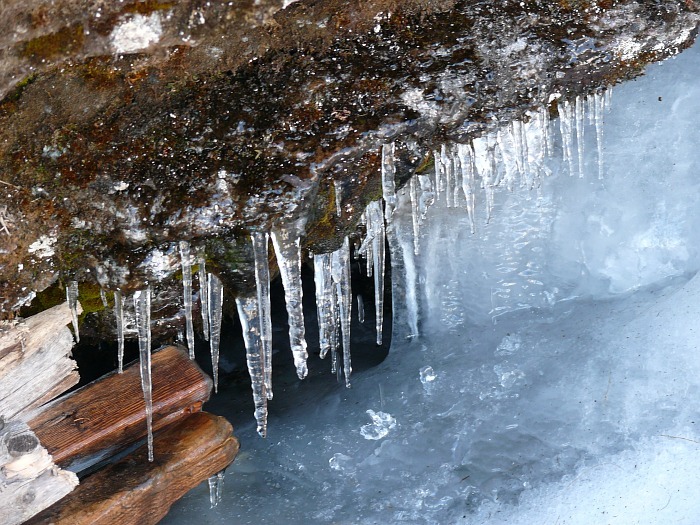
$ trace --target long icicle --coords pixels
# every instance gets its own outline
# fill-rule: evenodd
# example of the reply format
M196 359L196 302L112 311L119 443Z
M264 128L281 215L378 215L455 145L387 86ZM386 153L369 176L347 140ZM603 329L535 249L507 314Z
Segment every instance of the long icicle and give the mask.
M284 289L286 306L288 317L290 344L298 377L301 379L305 378L308 372L307 363L308 354L306 341L302 300L303 295L301 280L301 258L300 239L296 231L284 230L280 231L273 231L271 235Z
M192 314L192 273L190 247L188 241L180 241L179 246L181 261L183 288L183 304L185 312L186 330L186 337L190 359L194 359L195 355L194 338L194 332Z
M209 341L209 313L208 308L209 304L206 265L204 256L200 256L198 259L198 270L199 290L200 308L203 326L203 335L205 340Z
M254 232L251 236L253 245L256 287L258 305L262 351L264 366L264 380L267 400L273 399L272 380L272 333L270 291L270 281L268 252L269 236L267 232Z
M145 290L135 292L133 298L135 310L138 335L140 359L140 367L141 383L144 396L146 415L147 432L148 454L148 461L154 461L152 418L153 414L152 397L151 356L151 330L150 323L151 301L151 289L148 285Z
M209 273L207 277L208 309L209 338L214 386L215 393L218 393L219 347L222 316L223 298L223 286L220 280L216 275Z
M333 346L335 339L334 335L336 330L335 321L335 299L331 271L331 254L319 254L314 256L314 275L315 293L319 331L320 353L320 358L325 358L329 351L334 348Z
M575 125L577 141L577 147L578 167L579 177L584 177L584 133L585 121L584 98L581 96L577 96L575 100Z
M123 300L121 291L117 290L114 293L114 309L118 347L118 373L123 373L124 343L124 324L125 324L123 308Z
M371 220L371 229L373 233L372 246L373 269L375 296L376 341L378 346L382 344L383 336L384 285L385 265L385 242L386 234L381 202L376 200L367 207L368 221L368 225Z
M393 143L382 145L382 162L381 166L382 182L383 196L385 203L385 212L387 221L391 217L397 204L397 200L395 190L395 144Z
M336 295L339 308L340 323L342 334L343 358L343 365L346 387L350 388L350 377L352 372L351 361L350 336L351 313L352 299L350 277L350 262L349 241L346 237L341 248L331 254L331 268L333 280L336 288Z
M71 312L72 322L76 342L80 342L77 307L79 290L77 281L71 281L66 287L66 296L68 305Z
M266 437L267 427L267 395L265 391L264 372L264 358L263 358L257 297L249 297L245 298L237 297L236 303L246 349L247 363L250 376L255 410L254 414L257 422L257 431L262 437Z

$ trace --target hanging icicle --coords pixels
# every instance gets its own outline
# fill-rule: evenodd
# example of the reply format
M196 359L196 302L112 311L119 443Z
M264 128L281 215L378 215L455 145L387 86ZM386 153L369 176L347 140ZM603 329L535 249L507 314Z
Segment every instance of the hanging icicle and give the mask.
M584 100L582 96L577 96L575 100L575 126L577 146L578 166L578 174L580 178L584 177L584 137L585 121Z
M117 290L114 293L114 309L118 347L118 373L123 373L124 345L124 332L125 322L123 308L123 300L121 291Z
M187 241L180 241L179 246L181 261L183 288L183 304L185 312L186 332L186 337L189 354L190 359L194 359L195 355L194 336L194 332L192 314L192 270L191 263L190 246Z
M336 344L336 333L337 329L335 321L336 316L335 311L336 306L334 289L331 272L331 254L314 255L314 273L315 293L319 331L320 351L320 358L325 358L329 351L335 352Z
M267 402L268 398L265 390L264 367L264 358L262 350L258 304L257 297L238 298L236 303L245 345L247 358L247 364L251 381L257 426L257 431L262 437L266 437L267 427Z
M603 93L595 93L592 98L593 102L593 115L596 134L597 157L598 165L598 174L599 180L603 178L604 169L603 156L603 122L605 106L605 97Z
M71 281L66 287L66 296L68 305L71 312L73 330L76 342L80 342L78 315L77 309L79 290L77 281Z
M383 196L385 203L385 215L386 221L390 219L393 213L397 203L395 188L395 144L393 143L382 145L382 160L381 169Z
M273 398L272 381L272 330L271 317L269 265L268 252L269 236L267 232L254 232L251 236L253 246L256 287L258 306L261 340L261 349L264 365L264 379L266 395L268 400Z
M271 235L285 293L285 300L288 316L290 344L298 377L301 379L305 378L308 372L307 363L308 354L306 341L302 300L301 265L301 258L300 239L295 230L282 230L280 231L273 231Z
M215 507L222 501L223 485L224 481L225 471L222 470L215 475L208 478L208 483L210 494L210 502L211 508Z
M352 372L351 361L350 336L351 313L352 297L350 277L350 264L349 241L346 237L342 246L336 251L331 254L331 270L333 282L335 286L336 299L339 306L338 310L340 319L340 324L342 336L343 360L343 368L345 379L346 387L350 388L350 377Z
M106 308L109 306L105 290L102 288L100 288L100 296L102 303L103 307Z
M135 310L139 345L141 381L145 404L147 429L148 458L149 462L154 460L152 419L153 414L152 397L151 356L151 329L150 325L151 303L151 289L148 285L145 290L135 292L133 298Z
M573 175L573 149L572 145L573 139L573 124L574 118L571 104L567 101L561 101L560 99L558 106L560 129L562 141L563 159L568 165L570 175Z
M383 314L385 263L385 252L386 234L381 202L376 200L367 207L368 222L371 222L372 242L373 271L375 295L376 335L377 346L382 344L383 321Z
M203 338L208 341L210 332L209 325L209 307L208 290L206 266L204 255L198 258L198 269L199 291L200 309L202 318L203 330Z
M212 366L214 389L215 393L218 393L219 348L222 316L223 298L223 286L220 280L216 275L209 273L207 277L208 312L209 338Z

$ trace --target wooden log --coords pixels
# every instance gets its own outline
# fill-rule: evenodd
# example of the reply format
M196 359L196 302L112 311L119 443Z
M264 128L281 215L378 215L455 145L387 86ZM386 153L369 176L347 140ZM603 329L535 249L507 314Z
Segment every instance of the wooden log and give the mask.
M71 313L67 304L63 303L22 321L4 322L0 325L0 415L7 420L13 419L16 415L40 406L75 385L79 379L76 364L71 357L71 350L74 343L72 334L67 326L71 321Z
M70 495L29 521L28 525L48 524L63 525L154 525L164 517L173 503L192 488L230 464L239 449L238 441L233 437L231 425L224 418L201 412L190 416L155 437L156 456L153 464L147 461L147 448L144 446L115 464L106 467L82 481L80 486Z
M22 523L34 515L55 503L73 490L78 484L78 478L74 473L58 469L46 450L24 422L18 421L5 422L0 419L0 525L13 525Z
M29 421L29 425L52 455L57 464L79 472L142 439L146 434L145 410L138 362L119 373L113 372L74 392L45 406ZM155 431L192 413L201 410L201 406L210 396L212 381L183 350L169 345L152 355L153 401L153 427ZM156 446L155 452L157 457L159 452Z

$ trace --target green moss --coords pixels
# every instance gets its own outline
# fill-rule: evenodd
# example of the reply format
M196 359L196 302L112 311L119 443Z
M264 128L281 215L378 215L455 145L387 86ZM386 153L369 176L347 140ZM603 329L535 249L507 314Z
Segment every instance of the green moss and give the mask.
M37 62L46 61L58 56L64 56L72 54L78 51L83 46L84 40L84 30L82 24L63 28L57 32L35 38L26 43L22 51L23 56Z
M147 15L157 11L167 10L172 8L175 6L175 2L163 2L146 0L148 1L128 5L123 11L123 13L130 13L143 15Z

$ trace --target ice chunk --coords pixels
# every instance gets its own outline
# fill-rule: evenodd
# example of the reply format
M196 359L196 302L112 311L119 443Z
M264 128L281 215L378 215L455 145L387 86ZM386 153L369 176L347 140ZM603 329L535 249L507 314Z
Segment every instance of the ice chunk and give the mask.
M295 228L291 228L272 232L271 236L284 288L286 306L288 317L290 343L298 376L301 380L308 375L307 360L308 356L303 313L301 271L301 257L300 238Z
M370 424L363 425L360 430L361 435L367 440L378 440L382 439L388 435L390 431L396 427L396 419L390 414L380 411L374 412L376 411L370 409L365 412L370 416L371 422Z
M149 462L154 460L152 419L153 415L152 396L151 357L151 328L150 324L151 306L151 289L149 285L145 290L135 292L133 298L135 310L137 327L140 359L140 371L142 388L144 396L146 414L148 455Z

